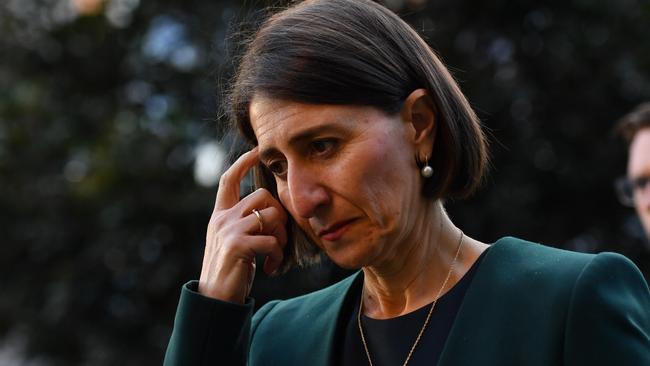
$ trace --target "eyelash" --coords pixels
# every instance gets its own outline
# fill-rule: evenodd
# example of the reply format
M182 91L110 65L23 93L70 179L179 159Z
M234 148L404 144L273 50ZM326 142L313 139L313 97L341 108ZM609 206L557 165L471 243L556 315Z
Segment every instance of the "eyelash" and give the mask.
M322 139L314 140L308 144L308 154L310 158L328 157L335 152L338 143L337 139L328 138ZM277 177L283 177L286 173L286 161L280 160L276 160L268 163L267 168Z
M311 142L309 147L310 149L310 154L314 153L315 155L320 156L327 155L333 152L333 151L336 147L337 142L335 139L329 138L325 139L315 140ZM323 151L317 151L320 150L316 148L317 145L321 145L323 144L327 145Z

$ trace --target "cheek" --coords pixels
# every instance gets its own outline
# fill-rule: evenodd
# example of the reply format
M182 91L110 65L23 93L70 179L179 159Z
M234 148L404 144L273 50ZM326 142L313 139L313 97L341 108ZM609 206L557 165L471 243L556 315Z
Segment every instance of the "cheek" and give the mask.
M388 141L379 140L379 146L370 160L370 166L367 173L370 179L370 187L374 181L380 189L382 195L399 195L409 189L408 183L413 172L410 168L409 161L404 151L406 146L395 146L394 139L385 139ZM393 142L393 146L391 146L390 142Z
M390 146L390 139L385 140L380 139L374 151L368 151L366 158L362 159L366 164L357 167L363 174L359 187L365 191L362 195L367 200L366 204L375 218L382 226L387 225L392 226L393 222L410 203L413 183L412 177L414 173L410 166L403 147Z

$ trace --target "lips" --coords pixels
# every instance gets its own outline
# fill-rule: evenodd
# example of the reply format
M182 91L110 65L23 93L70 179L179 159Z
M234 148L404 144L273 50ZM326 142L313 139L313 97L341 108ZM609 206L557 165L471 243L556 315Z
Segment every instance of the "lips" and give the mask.
M350 226L350 224L357 219L350 219L348 220L344 220L333 224L318 232L318 236L325 240L332 241L338 240Z

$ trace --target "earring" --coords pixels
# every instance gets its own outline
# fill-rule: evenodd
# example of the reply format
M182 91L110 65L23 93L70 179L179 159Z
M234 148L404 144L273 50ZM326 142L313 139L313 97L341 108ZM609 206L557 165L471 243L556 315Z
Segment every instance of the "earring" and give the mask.
M428 156L425 155L425 160L424 165L421 169L421 171L420 171L423 178L429 178L433 175L434 171L432 167L428 164Z

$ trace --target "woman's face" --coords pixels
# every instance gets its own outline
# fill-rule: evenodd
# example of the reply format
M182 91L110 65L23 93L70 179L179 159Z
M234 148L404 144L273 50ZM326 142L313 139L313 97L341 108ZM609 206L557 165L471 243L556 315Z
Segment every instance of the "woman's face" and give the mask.
M358 268L369 265L377 265L389 260L398 254L399 244L412 236L414 217L423 204L421 196L421 180L414 158L416 154L412 124L404 121L400 115L390 116L375 108L366 106L314 105L255 97L250 106L251 123L259 144L260 161L274 174L280 201L307 235L336 263L345 268Z

